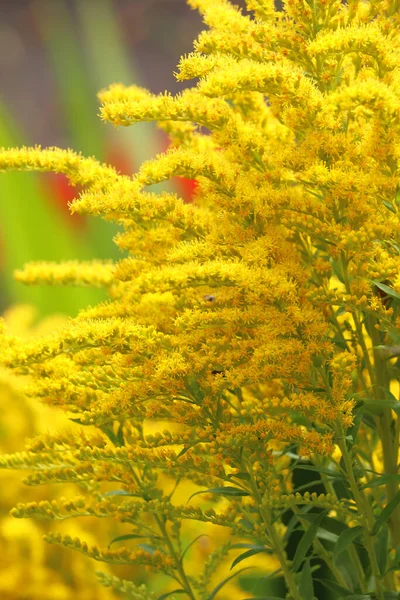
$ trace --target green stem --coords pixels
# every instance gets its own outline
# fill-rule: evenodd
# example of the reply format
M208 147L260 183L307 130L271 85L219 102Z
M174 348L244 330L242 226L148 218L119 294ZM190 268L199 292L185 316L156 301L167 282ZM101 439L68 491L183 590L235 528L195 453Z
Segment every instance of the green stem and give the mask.
M347 582L338 568L334 563L331 555L316 537L313 541L313 547L315 551L327 565L336 578L337 582L343 587L348 588L348 584ZM293 506L292 511L296 514L301 515L301 512L297 506ZM301 523L305 531L310 527L310 524L306 523Z
M294 575L289 566L287 561L287 557L278 534L277 533L274 525L271 521L268 515L268 511L263 510L260 505L259 511L265 525L267 534L270 538L273 547L282 569L283 574L289 590L294 600L304 600L300 595L295 579Z
M397 474L398 452L398 444L396 444L396 434L392 430L392 413L390 408L382 408L382 413L379 419L379 431L382 448L384 467L385 474ZM379 402L385 390L389 390L390 381L387 369L387 360L380 353L376 346L379 346L381 342L379 332L374 326L379 322L374 317L371 321L371 337L374 348L373 350L376 376L375 399ZM400 507L397 507L390 517L388 524L391 532L393 544L396 547L400 542ZM386 490L388 502L394 499L398 492L399 487L397 482L394 480L386 484Z
M181 578L181 582L176 578L185 590L187 594L192 600L196 600L195 596L193 592L189 581L184 570L181 560L177 554L169 535L165 524L162 519L158 515L154 515L155 520L162 534L172 557L175 561L176 565L176 569L179 574ZM130 469L140 490L141 483L139 478L130 464Z
M372 364L357 311L353 310L352 314L354 319L358 340L363 352L364 359L373 385L375 400L379 400L384 390L389 389L389 379L387 371L387 362L380 354L377 348L381 343L380 334L375 325L379 325L379 321L376 317L370 318L368 330L373 346L374 363ZM385 473L397 474L398 446L394 447L395 438L392 434L391 423L391 409L383 408L378 422L384 462ZM396 508L388 522L393 542L395 546L400 543L400 507ZM347 293L351 293L350 282L347 267L348 265L344 253L342 253L342 270ZM395 480L386 485L388 503L394 498L398 491L398 485ZM368 514L368 527L372 532L374 520L370 504L363 496L363 503ZM343 446L347 452L346 444L342 442ZM374 572L374 566L371 560L371 565ZM358 491L357 484L354 488ZM375 572L379 574L379 569ZM370 559L374 558L371 554Z
M371 507L363 492L359 490L356 480L354 476L352 462L348 452L341 424L337 432L338 442L342 455L345 468L352 493L358 509L360 521L364 531L364 544L368 554L375 583L377 595L380 600L384 600L384 591L382 585L381 577L374 546L372 533L374 525L374 519Z
M271 518L270 510L262 506L262 498L258 490L251 468L246 469L246 467L242 464L242 470L246 470L250 478L250 485L253 496L257 503L257 507L265 527L266 532L270 540L273 549L278 559L288 588L293 599L294 600L304 600L300 594L295 580L294 573L292 572L288 563L286 554L281 542L279 535L276 530Z
M365 582L365 575L364 570L362 565L357 551L353 543L349 547L349 553L353 563L355 565L357 573L357 578L360 585L361 592L364 593L368 591L367 586Z
M170 553L176 564L175 565L176 570L179 574L181 579L181 583L185 590L187 594L192 600L196 600L195 596L183 567L182 562L176 551L174 546L168 533L166 526L161 517L154 515L155 519L160 530L162 534Z
M369 375L371 380L371 384L375 384L375 374L373 366L370 358L368 349L366 345L362 328L357 311L351 308L351 313L353 317L356 329L358 341L362 349L364 358ZM351 295L351 288L349 276L348 271L348 263L344 252L342 250L341 257L341 264L344 284L347 293Z
M357 575L358 582L360 586L361 592L367 592L367 587L365 584L365 576L363 568L360 559L356 550L352 543L349 548L350 556L354 564ZM328 566L336 577L339 583L345 587L347 587L347 584L337 567L335 566L333 561L329 554L330 562L324 559ZM323 482L325 488L333 497L338 498L336 491L332 483L328 479L325 473L321 473L321 479ZM319 462L316 462L317 467ZM338 573L341 577L339 579ZM325 553L326 551L324 547Z

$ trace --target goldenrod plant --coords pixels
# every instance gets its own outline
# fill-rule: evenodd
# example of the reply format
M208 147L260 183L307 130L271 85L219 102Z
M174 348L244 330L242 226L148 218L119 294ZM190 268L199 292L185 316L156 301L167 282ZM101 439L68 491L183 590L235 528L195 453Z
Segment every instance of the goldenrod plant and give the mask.
M143 566L150 574L146 589L136 575L127 580L101 574L102 583L135 600L178 598L213 600L271 597L272 583L283 578L282 598L301 600L332 598L391 600L398 598L400 549L399 434L400 278L399 274L400 130L400 13L398 0L287 0L278 12L272 0L248 0L246 13L226 0L189 0L189 6L199 9L208 28L195 42L194 51L180 60L177 80L199 80L180 94L155 96L143 89L116 84L100 93L102 119L120 126L155 120L170 136L170 149L143 164L133 177L120 175L112 168L68 150L32 148L6 149L0 153L0 170L47 170L61 172L85 189L71 204L72 213L99 215L123 226L115 241L129 255L116 262L33 263L16 274L25 283L104 286L110 300L84 310L51 335L25 342L4 332L1 352L4 365L27 379L26 393L64 411L81 426L80 434L55 430L30 441L25 452L2 457L2 467L27 470L27 485L78 484L83 492L77 498L17 504L13 516L54 520L87 517L120 521L122 533L104 549L67 535L50 533L47 540L111 565ZM198 180L195 202L187 205L172 192L152 193L151 186L178 175ZM203 560L190 560L206 536L217 542Z

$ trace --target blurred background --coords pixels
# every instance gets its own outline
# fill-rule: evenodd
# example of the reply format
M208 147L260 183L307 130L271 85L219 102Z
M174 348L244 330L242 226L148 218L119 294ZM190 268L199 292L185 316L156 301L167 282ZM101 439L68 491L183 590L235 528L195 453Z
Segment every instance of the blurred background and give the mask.
M168 91L175 93L185 86L176 82L173 73L181 55L191 51L193 41L203 26L199 14L189 8L184 0L0 0L0 146L33 145L69 147L114 165L122 172L131 173L144 160L163 150L167 144L162 133L149 123L117 131L99 120L96 92L114 82L133 83L146 87L153 93ZM103 295L96 289L55 289L44 287L28 287L13 281L12 272L28 261L103 258L114 258L119 256L111 238L115 232L111 225L98 219L86 220L68 215L67 203L77 193L62 175L14 173L0 175L0 314L10 305L22 302L36 305L38 318L56 312L73 315L80 307L99 301ZM191 183L180 179L172 183L176 191L190 201Z

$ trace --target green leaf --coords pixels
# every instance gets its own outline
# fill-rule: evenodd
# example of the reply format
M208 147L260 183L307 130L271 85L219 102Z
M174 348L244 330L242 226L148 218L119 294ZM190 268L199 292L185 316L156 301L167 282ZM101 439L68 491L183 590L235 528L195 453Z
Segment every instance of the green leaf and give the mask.
M238 522L241 526L251 531L253 530L254 526L252 522L250 520L246 519L240 519Z
M250 493L242 489L231 486L225 486L223 487L212 488L205 490L203 490L196 492L189 497L188 502L195 496L201 494L212 493L217 495L241 497L242 496L250 496Z
M289 538L293 531L297 529L299 525L299 522L298 515L294 514L290 519L286 527L286 529L285 533L283 537L283 541L285 544L287 543ZM278 518L279 518L280 521L280 515ZM308 508L310 507L305 507Z
M345 599L346 600L372 600L373 597L369 594L356 594L354 595L348 595L340 597L339 600L343 600L344 597Z
M241 600L283 600L285 599L281 597L271 596L261 596L263 597L256 596L258 597L246 598Z
M392 212L392 213L397 214L397 212L393 205L388 202L389 201L383 200L382 202L386 208Z
M223 581L218 584L207 598L207 600L213 600L217 594L222 588L223 586L235 577L240 573L253 567L245 567L236 572L223 580Z
M337 560L341 553L345 551L349 545L353 543L357 538L361 536L363 532L363 527L357 526L352 528L348 528L341 533L334 549L333 558L334 562Z
M190 542L183 552L180 559L181 564L186 554L191 547L202 537L210 537L209 535L205 534L200 534L194 539Z
M261 577L259 580L259 582L264 582L275 577L281 573L282 572L282 568L280 566L279 568L265 576Z
M316 485L321 485L321 479L316 479L308 482L302 485L297 486L293 489L293 493L300 492L303 490L308 490L312 487Z
M142 548L144 551L152 555L155 553L156 550L157 549L147 544L138 544L138 547Z
M165 593L158 597L157 600L164 600L170 596L174 594L180 594L184 593L187 594L187 592L183 589L179 588L170 592Z
M112 490L102 494L102 497L119 496L133 496L140 497L140 495L136 493L132 493L125 490Z
M298 469L312 471L325 474L333 478L338 479L343 479L344 475L336 471L332 471L332 470L326 468L309 465L305 465L299 464L295 466L296 470Z
M370 412L364 412L362 415L362 422L372 429L376 431L377 429L377 425L374 418L373 414L370 414Z
M108 544L108 548L110 548L112 544L122 541L133 539L143 538L148 539L162 539L158 536L151 536L132 534L125 534L127 535L122 535L115 538Z
M230 546L230 549L247 548L253 548L257 546L258 545L250 543L244 542L239 542L241 543L237 543Z
M176 455L176 459L180 458L182 456L188 452L197 442L196 443L186 446Z
M312 600L314 597L314 589L310 564L310 560L306 560L303 566L300 579L299 585L299 589L300 595L308 600Z
M345 524L331 517L326 516L322 520L320 524L320 528L324 529L329 532L335 534L333 535L339 536L342 532L349 528ZM303 519L311 523L315 521L319 514L313 513L307 513L309 514L298 515L299 520Z
M385 293L391 297L397 300L400 300L400 296L395 290L384 284L376 280L370 280L373 284Z
M376 409L381 410L385 408L389 408L396 412L400 417L400 403L397 399L384 398L386 399L365 400L364 405L364 410L369 410L372 414L376 414Z
M378 533L376 537L375 546L375 552L380 572L382 576L385 574L387 563L389 548L388 544L389 540L389 530L387 526L383 526Z
M365 484L360 488L361 490L371 488L379 487L393 481L397 481L400 482L400 474L385 474L381 476L376 478Z
M400 544L398 544L395 550L396 550L395 556L390 567L387 571L388 572L399 571L400 569Z
M231 480L232 478L236 478L241 480L248 481L250 480L250 476L248 473L244 472L240 472L236 473L233 473L227 476L226 478L227 480Z
M264 546L253 546L253 548L252 548L238 556L232 563L230 570L231 570L238 564L244 560L252 556L256 555L260 553L265 553L270 554L271 552L272 551Z
M372 535L376 535L382 525L388 521L393 512L400 503L400 490L394 497L386 506L382 511L382 512L376 520Z
M352 426L347 430L347 435L346 439L351 441L346 443L348 450L352 447L354 440L357 436L362 420L364 408L363 404L359 404L361 405L354 411L354 417Z
M315 581L320 583L325 587L331 591L336 592L340 594L344 597L346 597L352 594L352 591L345 588L340 585L333 580L330 580L322 578L316 578Z
M325 510L318 515L318 516L303 535L297 547L296 552L293 558L292 570L295 572L298 570L301 564L313 542L317 534L318 528L320 527L321 523L328 512L328 510Z

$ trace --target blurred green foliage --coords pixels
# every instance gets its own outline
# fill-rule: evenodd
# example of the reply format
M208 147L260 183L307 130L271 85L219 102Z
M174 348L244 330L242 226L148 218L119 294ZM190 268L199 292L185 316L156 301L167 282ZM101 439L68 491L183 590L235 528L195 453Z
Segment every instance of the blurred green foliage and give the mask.
M34 14L52 72L59 100L60 116L68 133L68 144L74 149L103 161L112 162L122 170L131 169L157 152L158 138L152 125L145 124L119 132L117 142L113 130L101 122L97 115L98 107L96 93L99 89L115 82L140 84L140 77L128 59L112 0L96 0L94 19L93 3L76 1L77 28L72 13L65 0L38 0L33 4ZM99 219L90 220L79 227L74 219L69 219L59 204L66 203L67 198L54 198L56 188L51 183L52 179L35 174L2 174L0 185L0 309L14 302L33 303L37 308L39 317L55 312L74 315L81 307L99 302L102 298L102 291L89 288L64 290L42 286L26 287L13 280L13 271L30 261L105 258L115 258L119 252L112 242L115 226ZM6 147L35 144L35 140L28 140L15 122L9 109L0 100L0 146ZM63 195L62 188L70 195L66 184L62 184L58 193Z

